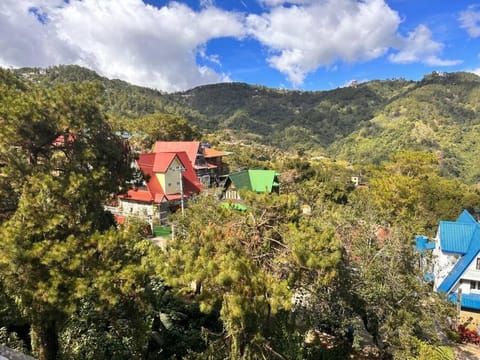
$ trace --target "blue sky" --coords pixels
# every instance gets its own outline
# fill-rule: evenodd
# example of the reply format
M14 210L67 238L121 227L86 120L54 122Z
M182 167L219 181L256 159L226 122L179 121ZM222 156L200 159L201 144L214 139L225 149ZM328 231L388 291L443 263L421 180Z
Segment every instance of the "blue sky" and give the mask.
M416 80L433 71L469 71L480 73L480 3L460 0L362 0L292 0L288 2L280 0L179 0L175 2L160 0L82 0L1 0L0 5L0 67L44 66L62 64L76 64L88 67L109 78L119 78L133 83L166 91L185 90L199 85L225 81L237 81L277 88L305 90L325 90L347 85L351 82L404 77Z

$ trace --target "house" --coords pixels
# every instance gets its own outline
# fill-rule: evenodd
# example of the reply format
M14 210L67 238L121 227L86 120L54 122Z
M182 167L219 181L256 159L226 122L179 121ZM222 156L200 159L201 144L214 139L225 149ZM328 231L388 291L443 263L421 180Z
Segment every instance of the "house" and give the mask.
M240 200L240 195L238 190L245 189L259 193L266 193L279 192L280 184L278 178L279 174L272 170L245 170L227 175L224 186L222 198L228 200Z
M143 186L130 189L127 194L119 196L121 211L126 216L133 215L150 217L159 216L163 212L168 212L183 205L183 201L200 192L202 188L186 152L181 151L179 152L166 152L148 153L140 154L136 162L136 166L141 170L145 177L145 181Z
M224 174L226 167L221 158L229 154L212 149L209 144L202 143L198 141L180 141L174 142L158 141L154 144L153 151L154 153L163 152L176 152L185 151L190 162L198 178L204 187L210 186L219 176Z
M465 209L456 221L441 221L439 227L435 241L435 246L433 250L433 270L434 290L438 292L445 293L452 302L456 303L460 297L462 312L475 313L480 311L480 225L474 217ZM480 322L480 314L478 314L478 319Z

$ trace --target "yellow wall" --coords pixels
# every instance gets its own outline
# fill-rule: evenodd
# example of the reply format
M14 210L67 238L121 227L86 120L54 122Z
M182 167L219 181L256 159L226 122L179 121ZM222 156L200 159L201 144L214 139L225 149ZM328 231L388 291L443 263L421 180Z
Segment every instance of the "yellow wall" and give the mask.
M157 178L161 185L166 195L173 194L180 194L180 174L181 174L180 170L174 170L175 168L182 167L182 163L175 157L166 173L156 173Z

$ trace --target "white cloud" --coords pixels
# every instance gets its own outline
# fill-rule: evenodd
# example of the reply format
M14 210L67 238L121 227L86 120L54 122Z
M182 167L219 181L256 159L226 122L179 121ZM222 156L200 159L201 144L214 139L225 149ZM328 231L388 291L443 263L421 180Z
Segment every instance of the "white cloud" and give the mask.
M298 86L302 83L308 73L314 71L322 66L328 66L338 60L350 62L371 60L384 54L395 40L396 32L401 20L398 14L394 11L382 0L368 0L360 2L355 0L293 1L289 2L306 5L280 6L286 1L264 0L263 2L274 6L269 12L261 15L248 15L247 20L247 26L249 33L263 44L268 47L271 53L267 60L270 65L286 75L293 84Z
M470 72L476 75L480 76L480 68L475 68L477 69L467 70L465 71Z
M44 66L63 63L74 63L87 66L108 77L120 78L136 84L153 87L168 91L184 89L204 83L223 81L228 78L205 66L199 67L195 61L198 50L203 48L210 39L228 36L237 37L242 35L244 31L240 15L209 6L197 12L182 4L172 3L161 8L146 5L140 0L123 0L119 2L100 0L71 0L68 4L59 1L30 0L19 5L16 0L4 0L0 6L0 33L12 36L0 36L0 62L14 66ZM28 8L41 6L43 12L49 19L43 25Z
M406 37L401 37L397 32L402 19L382 0L257 0L265 7L263 14L243 14L230 12L217 8L214 0L199 0L200 10L196 11L178 2L171 2L160 8L146 4L141 0L69 0L0 0L0 66L48 66L58 64L77 64L86 66L109 78L118 78L137 84L168 91L181 90L202 84L229 80L228 75L214 71L221 66L221 56L207 52L210 39L225 37L243 38L249 36L259 41L268 51L267 60L269 64L287 77L293 85L300 86L307 75L321 67L334 69L339 62L367 61L385 55L390 49L398 49L397 53L390 55L389 59L396 63L422 62L432 66L456 65L457 60L443 60L439 57L444 45L434 41L430 30L422 25ZM195 61L200 58L204 60L201 66ZM469 7L469 15L475 12Z
M465 29L471 37L475 38L480 36L480 11L476 10L479 7L475 6L469 6L468 9L460 13L459 19L461 28Z
M461 60L441 60L438 56L442 51L445 46L441 43L437 42L432 39L432 34L428 27L424 25L419 25L414 31L410 32L406 38L399 38L399 53L389 55L390 61L401 64L405 64L417 62L422 62L430 66L450 66L460 64Z

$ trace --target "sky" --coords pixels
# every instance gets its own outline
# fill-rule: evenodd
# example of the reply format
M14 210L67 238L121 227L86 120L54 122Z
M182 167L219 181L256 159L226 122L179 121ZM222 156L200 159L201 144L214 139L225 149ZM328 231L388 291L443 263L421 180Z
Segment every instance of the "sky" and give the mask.
M402 78L416 80L433 71L447 72L468 71L480 74L480 3L463 0L293 0L180 0L176 1L152 0L0 0L0 66L9 68L28 67L45 67L63 64L75 64L87 67L108 78L115 78L167 92L181 91L201 85L231 81L277 88L311 91L332 89L368 80Z

